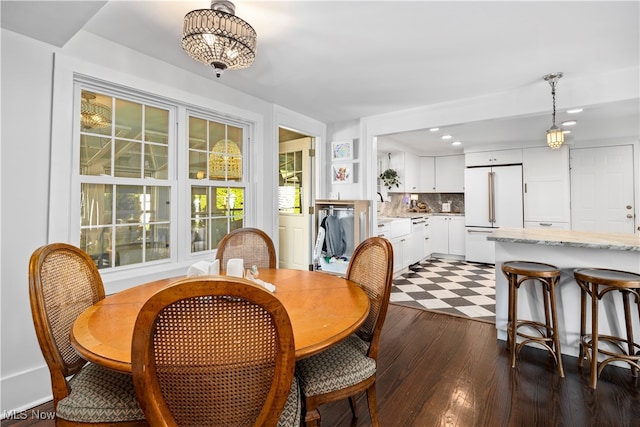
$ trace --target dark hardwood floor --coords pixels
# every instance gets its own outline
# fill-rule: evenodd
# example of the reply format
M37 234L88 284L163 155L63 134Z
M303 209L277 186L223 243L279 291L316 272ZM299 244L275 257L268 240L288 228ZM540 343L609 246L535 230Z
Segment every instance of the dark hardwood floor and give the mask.
M637 389L628 369L608 367L603 371L595 391L588 386L588 369L579 370L576 358L564 356L565 379L558 377L553 361L545 351L524 347L515 369L510 368L504 342L497 340L494 324L391 304L383 331L377 381L377 395L381 427L400 426L519 426L578 426L619 427L640 425L640 384ZM344 427L353 425L347 400L320 407L323 427ZM358 419L354 426L371 427L365 395L357 399ZM54 426L53 421L28 420L4 420L1 426ZM35 409L45 412L51 410L50 402Z

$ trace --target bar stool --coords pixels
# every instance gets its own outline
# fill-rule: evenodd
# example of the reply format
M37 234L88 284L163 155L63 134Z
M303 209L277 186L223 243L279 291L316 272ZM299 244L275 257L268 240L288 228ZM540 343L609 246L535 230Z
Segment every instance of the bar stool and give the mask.
M559 284L560 270L553 265L535 262L523 261L509 261L502 264L502 270L508 281L509 290L507 340L507 348L510 352L512 369L515 365L516 355L523 346L532 343L537 343L546 349L554 357L560 377L564 377L564 373L558 331L558 325L556 309L555 288ZM521 284L528 280L532 280L542 285L542 289L545 319L544 323L532 320L519 320L517 314L517 294ZM522 342L517 343L517 337L525 338Z
M592 268L574 269L574 276L576 281L581 288L581 326L580 333L581 341L579 351L578 365L582 367L585 357L590 365L590 382L591 388L595 389L599 375L607 364L614 361L620 361L628 363L631 368L633 377L637 377L640 358L640 344L634 341L632 322L629 298L633 294L640 315L640 274L610 269ZM598 303L606 294L618 290L622 295L626 332L626 338L600 334L598 330ZM591 298L591 334L586 334L586 297L588 293ZM607 348L599 348L599 340L608 343ZM598 354L605 355L604 359L598 364Z

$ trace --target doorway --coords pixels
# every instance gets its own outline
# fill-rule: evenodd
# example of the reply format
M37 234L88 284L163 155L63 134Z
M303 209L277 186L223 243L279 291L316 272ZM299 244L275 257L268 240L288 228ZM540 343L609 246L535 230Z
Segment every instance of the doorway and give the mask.
M285 128L279 128L278 211L279 248L278 250L279 268L285 268L307 270L311 264L311 248L312 216L309 209L313 204L313 160L314 138Z
M577 149L571 149L570 153L571 163L571 177L572 229L585 231L598 232L634 233L635 221L633 146L628 145L605 147Z

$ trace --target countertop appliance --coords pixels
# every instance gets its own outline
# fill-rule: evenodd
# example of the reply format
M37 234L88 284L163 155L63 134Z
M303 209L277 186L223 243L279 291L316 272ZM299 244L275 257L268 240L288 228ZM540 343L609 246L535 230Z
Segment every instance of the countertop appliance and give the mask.
M466 260L468 261L495 264L495 243L486 239L497 227L510 227L523 228L523 192L522 165L506 165L504 166L487 166L466 168L464 173L465 191Z

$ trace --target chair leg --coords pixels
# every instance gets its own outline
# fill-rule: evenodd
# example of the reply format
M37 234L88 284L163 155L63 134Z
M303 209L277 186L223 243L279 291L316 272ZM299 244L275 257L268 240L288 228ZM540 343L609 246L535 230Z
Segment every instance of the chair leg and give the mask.
M379 427L377 408L376 389L376 385L375 380L372 385L366 390L369 409L370 416L373 427Z
M357 412L356 401L354 396L350 396L348 399L352 414L352 418L357 418Z
M320 414L317 408L306 412L305 419L305 427L320 427Z

